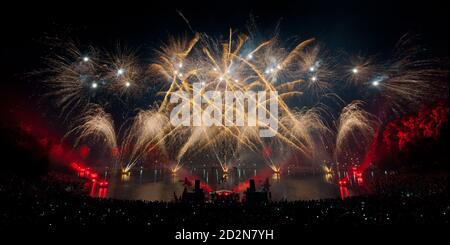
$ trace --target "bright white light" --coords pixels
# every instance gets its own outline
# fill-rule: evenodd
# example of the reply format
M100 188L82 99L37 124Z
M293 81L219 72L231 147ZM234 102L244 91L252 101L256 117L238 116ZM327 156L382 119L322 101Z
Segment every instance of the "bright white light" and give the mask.
M217 68L213 68L214 71L217 71Z
M355 75L356 74L358 73L358 69L357 68L353 68L352 71Z
M180 78L183 77L183 73L179 73L178 75Z
M308 69L312 72L316 71L315 70L315 66L314 68L313 66Z
M123 75L124 73L124 69L118 69L117 71L117 75Z
M94 83L93 82L91 86L93 87L91 88L97 88L98 84L95 82Z
M182 68L183 66L182 62L181 64L180 62L178 65L179 68Z
M311 77L312 82L313 81L316 81L318 79L316 78L318 77L315 76Z
M253 57L253 55L252 54L248 54L247 57L247 59L252 59Z
M219 79L220 81L224 81L222 80L224 79L222 75Z
M83 61L86 62L88 62L90 60L89 57L85 56L84 58L83 56Z
M127 87L128 87L132 84L130 82L126 82L125 85Z
M275 67L279 70L281 69L281 65L279 64Z
M233 80L237 83L240 81L237 79Z
M374 86L379 86L381 82L385 80L386 79L388 79L388 76L384 75L382 75L375 77L371 82L371 84Z
M267 74L271 73L270 72L270 69L266 69L265 72Z

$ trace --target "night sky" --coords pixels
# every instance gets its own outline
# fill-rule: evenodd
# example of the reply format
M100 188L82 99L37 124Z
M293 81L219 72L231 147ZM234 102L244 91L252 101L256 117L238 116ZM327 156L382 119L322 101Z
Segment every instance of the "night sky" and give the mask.
M303 38L316 37L321 42L325 43L328 49L335 50L342 49L349 52L360 51L370 53L379 53L391 49L397 40L406 33L418 34L429 47L442 55L448 55L448 12L443 1L400 1L364 3L360 1L339 3L328 3L324 1L288 1L258 2L245 4L229 2L186 4L180 4L170 1L168 5L156 4L137 5L127 2L115 4L96 5L80 3L64 6L29 5L25 8L15 8L8 14L2 16L2 31L1 62L4 70L18 73L40 65L40 56L50 52L45 44L45 37L55 37L78 40L82 44L92 44L100 46L110 46L119 42L135 47L141 47L144 52L156 47L170 35L190 32L187 25L176 11L180 11L189 21L194 30L216 36L227 35L229 27L243 31L251 15L255 17L258 27L269 32L280 22L282 38L298 37Z
M28 75L34 71L44 67L43 58L53 54L49 41L55 38L62 40L73 40L82 45L89 45L111 49L118 43L134 48L138 48L140 56L145 60L152 59L152 50L156 48L171 35L192 34L179 12L183 13L194 30L218 37L227 35L230 27L236 30L245 31L246 25L253 16L259 29L269 37L279 22L281 36L283 40L303 40L315 36L332 54L347 53L377 54L382 57L392 51L396 42L406 33L416 37L435 56L442 57L448 60L448 12L443 1L393 1L365 3L361 1L338 3L328 3L324 1L256 1L252 3L232 2L226 1L213 3L213 1L188 4L175 2L138 4L127 1L120 3L110 3L94 4L90 2L77 2L58 5L38 4L11 7L1 16L2 34L1 42L2 94L3 106L20 97L32 103L42 95L42 87L39 83L40 78Z

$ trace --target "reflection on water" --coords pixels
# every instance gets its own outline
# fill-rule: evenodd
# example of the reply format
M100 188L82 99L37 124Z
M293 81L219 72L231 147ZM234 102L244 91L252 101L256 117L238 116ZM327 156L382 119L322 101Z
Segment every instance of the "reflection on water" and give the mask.
M129 181L131 176L131 173L129 172L125 174L122 174L120 175L121 179L121 181L126 182L124 181Z
M98 191L98 197L101 198L105 198L107 194L108 190L108 188L99 188Z
M340 195L341 199L343 200L347 197L349 196L348 187L344 185L340 185L339 187Z
M324 181L328 183L332 183L333 181L333 175L330 173L325 173L324 176Z
M279 182L281 178L281 174L279 173L273 173L272 176L272 181L275 182Z
M294 171L286 171L286 173L274 173L269 169L250 169L236 168L230 169L229 173L223 174L223 170L216 168L202 168L180 169L175 176L169 170L163 169L147 169L145 170L141 168L127 174L104 172L109 184L107 188L101 188L93 183L91 187L91 196L98 197L106 197L122 199L139 200L161 200L170 201L181 194L185 185L187 186L196 179L200 179L204 185L201 187L208 191L226 190L230 190L242 193L247 187L249 179L255 179L257 187L261 189L268 178L270 185L271 197L273 201L284 200L304 200L334 198L344 198L356 194L358 184L363 182L362 176L356 176L355 181L351 179L347 185L338 184L339 176L348 176L348 173L338 173L335 175L331 173L294 173Z

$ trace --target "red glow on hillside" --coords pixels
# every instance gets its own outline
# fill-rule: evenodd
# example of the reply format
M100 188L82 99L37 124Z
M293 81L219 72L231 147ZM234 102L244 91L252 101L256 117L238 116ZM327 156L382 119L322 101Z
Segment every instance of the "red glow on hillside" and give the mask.
M82 145L79 150L80 157L85 158L88 156L90 152L90 148L86 145Z
M386 127L383 133L383 143L388 150L403 150L406 145L410 143L414 143L420 139L429 138L437 138L440 134L443 124L448 122L449 107L443 101L430 108L425 108L419 111L417 115L407 116L403 117L402 119L390 122Z

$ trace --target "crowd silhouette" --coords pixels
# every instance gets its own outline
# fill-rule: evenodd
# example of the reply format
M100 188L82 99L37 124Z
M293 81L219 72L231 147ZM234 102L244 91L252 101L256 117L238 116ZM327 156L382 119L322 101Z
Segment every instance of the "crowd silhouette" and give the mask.
M84 226L107 224L124 224L148 226L161 225L182 225L186 224L211 225L221 224L238 225L265 225L278 224L282 225L349 224L448 224L449 203L448 198L448 176L444 175L421 176L421 175L381 178L371 183L375 192L367 196L350 197L343 200L339 199L314 200L306 201L288 201L256 203L190 203L105 199L93 198L87 195L83 183L74 178L60 174L49 174L44 177L32 179L9 175L1 177L0 192L4 200L2 204L1 219L2 225L15 224L23 224L55 226L66 224Z

